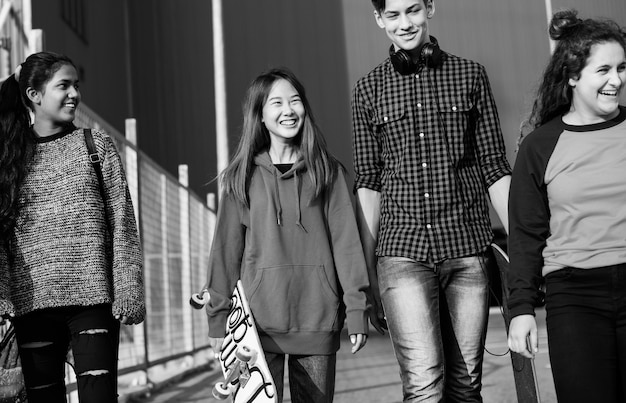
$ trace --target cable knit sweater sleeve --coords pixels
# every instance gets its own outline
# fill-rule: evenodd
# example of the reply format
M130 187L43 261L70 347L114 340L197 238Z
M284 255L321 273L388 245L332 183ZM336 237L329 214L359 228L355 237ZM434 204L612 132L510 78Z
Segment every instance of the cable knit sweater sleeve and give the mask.
M343 299L346 306L347 325L349 334L368 334L367 313L367 292L369 288L369 283L363 251L358 234L357 224L346 181L342 170L340 169L333 187L329 192L328 199L328 210L327 217L333 252L333 256L337 273L343 292Z
M103 133L95 130L94 135L97 147L101 142L104 157L102 167L105 189L107 215L110 225L112 241L113 305L113 315L127 316L134 324L143 321L145 314L145 300L142 268L143 260L133 206L125 174L120 156L111 138Z

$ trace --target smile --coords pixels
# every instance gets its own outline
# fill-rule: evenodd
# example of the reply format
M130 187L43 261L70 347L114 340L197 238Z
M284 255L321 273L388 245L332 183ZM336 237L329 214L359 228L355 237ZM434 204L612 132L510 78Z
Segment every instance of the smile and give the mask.
M610 91L602 91L598 92L602 95L609 96L617 96L618 92L617 90L614 90Z
M290 119L288 120L284 120L280 122L279 123L283 126L292 126L296 125L297 121L296 119Z

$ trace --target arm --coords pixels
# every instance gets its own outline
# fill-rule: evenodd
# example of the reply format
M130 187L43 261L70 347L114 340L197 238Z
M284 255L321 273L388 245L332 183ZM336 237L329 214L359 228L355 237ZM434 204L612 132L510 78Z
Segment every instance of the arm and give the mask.
M507 234L509 233L508 220L508 200L511 177L509 174L501 178L492 184L488 189L489 196L492 204Z
M6 318L14 316L14 307L9 298L9 276L8 257L6 251L4 247L0 246L0 324L1 326Z
M534 315L534 307L541 303L540 287L542 283L543 255L543 250L550 233L550 215L546 185L544 181L545 168L553 147L541 138L542 142L535 142L536 136L532 138L528 137L522 144L518 153L510 186L509 209L509 236L508 249L510 261L510 268L507 283L510 294L508 304L510 313L513 318L519 315Z
M346 309L348 333L352 335L367 335L368 331L367 317L368 305L368 292L369 286L368 275L362 247L358 237L358 228L343 171L339 169L334 185L328 195L326 220L328 225L336 272L343 292L342 296Z
M106 214L110 224L112 244L112 256L113 288L114 296L112 310L113 315L125 324L138 324L144 320L146 310L145 305L143 274L143 258L133 206L121 159L111 138L101 134L100 138L104 140L104 149L105 155L102 167L106 199Z
M379 332L383 335L386 328L377 275L377 261L376 250L380 217L380 193L371 189L363 188L357 189L357 210L356 214L359 233L363 247L374 306L374 314L371 319L372 323Z
M227 316L230 308L230 298L236 284L240 277L241 263L243 257L245 242L245 227L242 223L241 214L242 204L231 195L223 195L220 200L214 232L207 273L207 278L210 300L206 307L206 311L208 318L210 343L217 352L225 333Z
M476 135L478 158L491 202L508 235L509 230L508 221L508 198L511 170L507 158L496 106L486 73L481 65L480 73L477 78L474 90L475 102L478 113L476 119Z
M356 178L354 187L357 195L357 207L356 211L357 223L365 257L371 291L373 310L370 315L370 322L382 335L386 326L381 302L376 270L377 264L376 249L378 237L380 214L380 180L381 164L379 158L379 146L371 119L372 107L368 98L364 95L366 91L358 84L353 91L352 104L353 144L353 154Z

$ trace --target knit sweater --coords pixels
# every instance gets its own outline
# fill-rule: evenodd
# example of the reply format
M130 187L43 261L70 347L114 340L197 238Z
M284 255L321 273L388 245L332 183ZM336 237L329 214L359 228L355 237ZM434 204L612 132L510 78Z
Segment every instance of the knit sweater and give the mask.
M19 212L10 253L0 247L0 314L14 313L17 317L36 310L53 307L82 306L111 303L113 315L127 316L135 322L140 322L146 316L142 272L142 256L132 203L120 157L111 138L102 131L92 130L98 154L103 161L101 166L104 179L104 202L100 190L98 179L89 159L83 131L72 126L63 132L37 140L35 155L21 189Z

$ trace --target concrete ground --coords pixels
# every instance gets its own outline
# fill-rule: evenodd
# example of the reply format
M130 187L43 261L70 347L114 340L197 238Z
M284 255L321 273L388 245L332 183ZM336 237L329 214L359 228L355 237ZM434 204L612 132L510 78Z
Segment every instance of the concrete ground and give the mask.
M342 338L342 349L338 352L335 403L397 403L402 401L401 384L398 372L398 367L388 335L382 336L372 329L366 348L355 355L351 355L347 336ZM507 346L503 317L497 309L492 308L489 320L483 374L483 398L485 403L509 403L517 402L512 366ZM204 371L183 377L156 391L152 391L150 396L137 394L125 400L136 402L147 403L214 403L219 402L211 396L212 385L221 378L221 371L215 368L209 368ZM539 352L534 360L539 386L539 392L542 403L556 403L556 399L548 357L544 310L537 311L539 330ZM291 402L286 381L284 403Z

